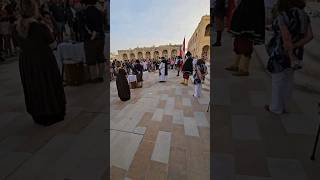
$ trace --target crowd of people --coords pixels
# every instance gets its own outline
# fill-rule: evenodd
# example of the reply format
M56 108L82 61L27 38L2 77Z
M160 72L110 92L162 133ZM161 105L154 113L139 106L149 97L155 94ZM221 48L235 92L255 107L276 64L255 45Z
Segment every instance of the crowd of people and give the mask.
M265 17L265 0L257 0L253 1L249 0L216 0L213 9L214 21L217 33L217 37L214 46L221 46L222 31L226 27L222 24L226 18L231 22L227 27L229 32L233 35L234 39L233 43L235 56L233 61L230 66L226 67L225 69L232 72L234 76L250 76L250 61L253 51L254 45L261 45L265 44L267 51L269 55L267 69L271 73L272 83L272 94L271 103L265 106L265 110L277 114L282 114L287 112L288 104L291 98L293 89L294 75L295 71L303 68L302 64L304 51L304 46L313 39L313 35L310 18L305 11L306 3L304 0L278 0L274 5L272 12L273 20L271 30L273 34L270 41L265 43L265 32L266 28Z
M104 18L105 10L97 0L83 0L79 2L68 0L50 0L46 1L30 0L19 0L21 1L9 0L1 9L0 17L1 29L1 56L4 60L6 56L11 56L19 47L19 67L27 111L32 117L35 123L45 126L51 125L63 120L66 113L66 99L63 84L63 80L54 51L56 50L58 44L67 41L80 41L84 43L85 58L90 70L90 82L102 82L103 80L106 58L104 57L105 29L104 25L106 25ZM69 27L69 33L65 29Z
M134 67L134 64L137 63L137 60L135 59L119 61L120 60L115 59L111 64L110 72L111 74L111 80L113 80L115 76L115 71L116 73L117 68L121 67L125 69L128 74L129 74L133 71ZM143 71L153 72L158 71L162 60L162 58L158 58L154 59L155 58L151 59L143 59L139 60L139 62L141 65L143 69ZM168 58L166 60L168 65L170 69L178 69L180 66L182 62L182 57L180 56L176 57Z
M16 11L17 3L14 1L8 1L8 2L2 5L2 8L0 4L0 61L4 61L6 57L7 58L16 55L17 51L17 42L13 35L16 19L17 21Z
M55 41L51 46L54 48L60 43L66 40L70 40L78 42L84 42L86 39L86 33L87 29L85 22L88 21L86 15L87 3L83 3L90 0L53 0L41 1L35 0L39 7L38 11L40 16L37 19L47 26L53 35L54 35ZM15 30L17 26L18 20L20 17L19 11L21 5L19 0L6 0L0 7L0 57L2 61L10 57L16 56L18 54L19 48L15 34ZM107 20L107 14L105 13L104 0L91 0L93 5L102 13L103 21L106 22ZM104 30L108 29L107 28L107 23L104 23Z
M111 64L110 70L111 76L111 81L115 79L119 97L122 101L126 101L130 99L131 95L130 90L130 83L128 79L128 75L136 75L137 79L138 87L142 88L143 76L143 72L155 73L159 72L159 82L162 83L166 82L169 72L170 68L172 72L177 71L177 77L180 76L181 71L183 75L183 81L180 83L187 86L191 75L194 85L195 91L193 97L201 97L201 88L207 74L208 74L207 67L205 64L205 60L201 59L193 58L191 53L188 51L186 54L184 59L180 56L169 58L162 57L157 59L144 59L140 60L136 59L119 61L115 59Z

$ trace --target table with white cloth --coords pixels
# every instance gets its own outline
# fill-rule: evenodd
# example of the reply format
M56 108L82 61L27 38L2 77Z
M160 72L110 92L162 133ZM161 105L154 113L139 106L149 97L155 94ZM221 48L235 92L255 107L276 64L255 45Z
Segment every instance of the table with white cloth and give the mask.
M78 85L82 84L85 80L87 76L86 68L84 67L85 61L84 43L80 43L64 42L58 45L55 54L60 71L64 79L67 84L72 85Z
M128 75L127 79L130 85L130 88L133 89L137 88L137 76L135 75Z

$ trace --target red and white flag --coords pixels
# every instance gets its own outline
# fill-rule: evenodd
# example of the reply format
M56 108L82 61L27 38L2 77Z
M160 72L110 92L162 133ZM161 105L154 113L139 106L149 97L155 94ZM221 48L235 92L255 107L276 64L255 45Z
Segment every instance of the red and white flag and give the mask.
M180 48L180 55L184 60L185 48L185 39L184 37L183 43Z

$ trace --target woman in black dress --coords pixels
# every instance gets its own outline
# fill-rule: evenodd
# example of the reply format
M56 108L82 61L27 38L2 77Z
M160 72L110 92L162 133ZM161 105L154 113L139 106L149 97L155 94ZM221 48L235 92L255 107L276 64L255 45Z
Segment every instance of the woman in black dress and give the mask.
M118 92L118 94L119 98L123 101L127 101L130 100L130 89L126 75L127 75L126 71L122 68L121 67L116 75L116 84Z
M19 59L19 64L20 74L24 92L27 111L33 118L34 121L38 124L47 126L63 120L65 115L66 107L66 103L62 80L55 57L49 45L54 41L53 37L47 25L40 23L37 19L39 16L37 3L33 0L25 0L19 2L21 19L18 21L17 30L17 37L21 51Z

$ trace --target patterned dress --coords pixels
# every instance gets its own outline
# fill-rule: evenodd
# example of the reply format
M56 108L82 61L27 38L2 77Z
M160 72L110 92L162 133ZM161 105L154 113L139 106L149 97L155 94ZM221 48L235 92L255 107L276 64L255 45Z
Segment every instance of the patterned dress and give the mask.
M297 8L292 8L287 11L279 13L279 14L274 20L272 25L273 35L267 46L267 51L269 55L269 59L267 69L272 73L278 73L283 71L286 69L291 67L289 56L285 49L280 30L280 26L285 25L288 29L292 39L293 43L297 42L303 38L307 31L310 23L310 18L304 10ZM297 60L302 61L303 59L304 50L302 46L293 50L293 54Z

